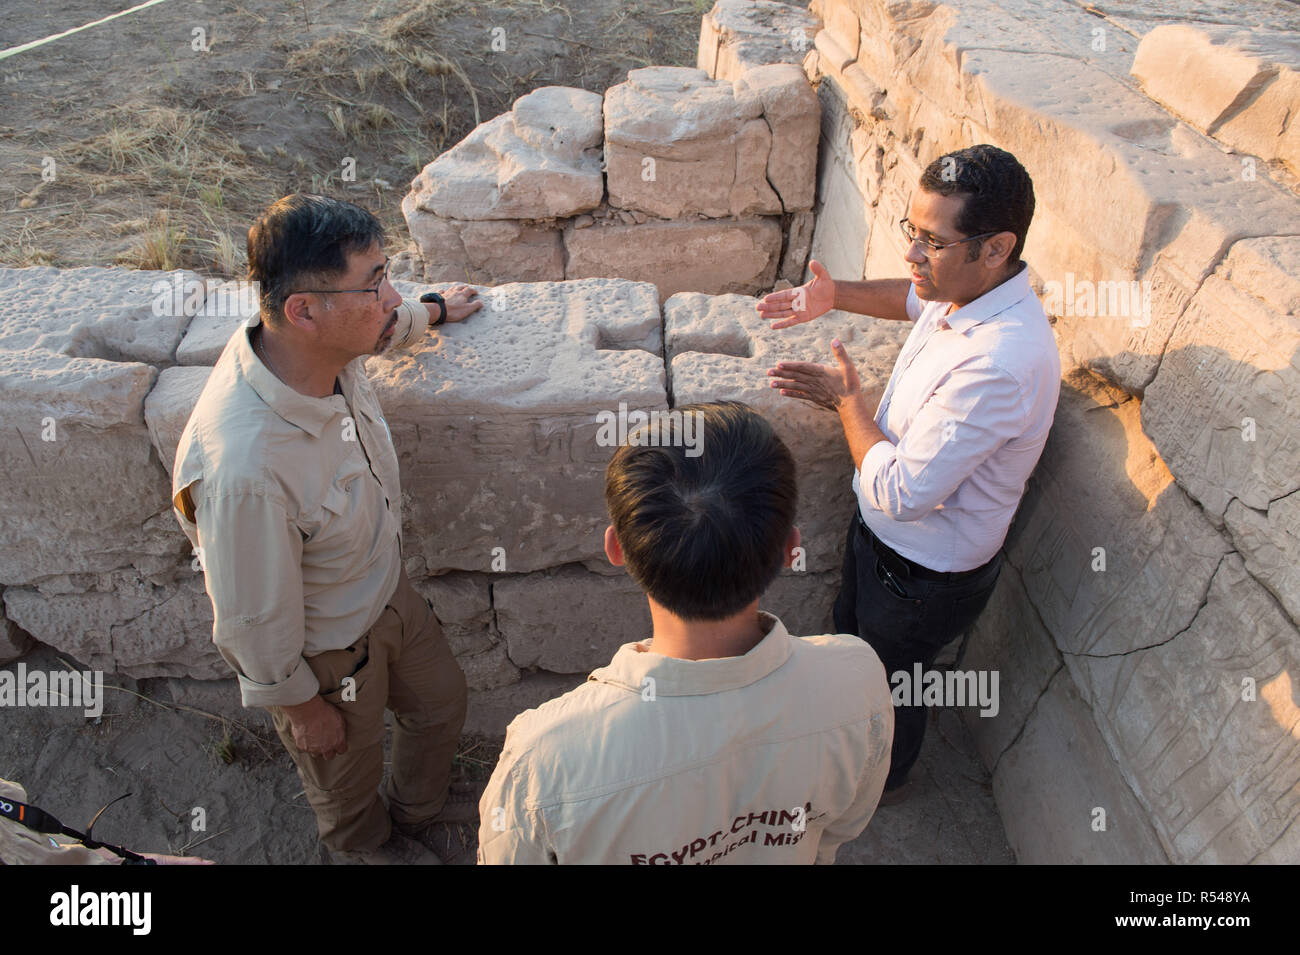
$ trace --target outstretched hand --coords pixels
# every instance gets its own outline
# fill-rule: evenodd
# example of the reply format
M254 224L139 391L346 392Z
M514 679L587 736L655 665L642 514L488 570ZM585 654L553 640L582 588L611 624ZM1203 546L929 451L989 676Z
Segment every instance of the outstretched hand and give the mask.
M856 369L849 357L843 344L838 338L832 342L833 354L838 366L827 366L811 362L779 362L776 367L768 370L767 375L773 378L771 387L778 388L783 396L801 399L831 411L837 411L845 398L861 391L861 382Z
M810 321L833 308L835 297L835 283L823 265L816 260L810 260L809 267L814 277L802 286L770 293L762 298L755 306L762 319L773 320L772 329L780 329Z

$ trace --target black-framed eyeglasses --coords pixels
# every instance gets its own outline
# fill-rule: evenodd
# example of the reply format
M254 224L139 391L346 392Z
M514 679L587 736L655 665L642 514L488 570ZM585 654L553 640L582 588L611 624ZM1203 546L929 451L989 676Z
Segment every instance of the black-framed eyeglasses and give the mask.
M999 233L995 232L988 232L945 243L936 243L928 239L921 238L913 224L906 217L899 221L900 230L910 245L918 242L932 252L938 252L950 247L968 242L990 237Z
M365 292L373 294L377 303L379 301L382 284L389 279L389 268L391 261L391 257L385 257L384 270L378 283L374 288L354 289L299 289L289 294L307 293L324 294L331 294L355 292Z

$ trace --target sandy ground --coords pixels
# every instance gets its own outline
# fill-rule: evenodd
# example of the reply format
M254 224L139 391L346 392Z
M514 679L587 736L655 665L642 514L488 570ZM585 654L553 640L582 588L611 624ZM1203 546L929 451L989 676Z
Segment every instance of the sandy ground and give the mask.
M710 3L636 0L514 0L502 3L305 0L275 3L174 0L0 62L0 265L191 267L215 275L238 275L243 269L243 236L254 215L274 198L295 190L325 190L371 208L389 226L391 253L407 245L398 203L411 178L439 153L532 88L555 83L602 91L633 68L654 64L694 65L700 17ZM96 836L141 850L200 855L224 863L314 864L324 860L300 782L263 711L242 709L234 682L108 677L104 715L92 721L71 708L9 709L0 736L0 777L20 781L33 801L77 828L113 798L132 792L100 819ZM908 802L881 810L861 838L841 849L841 862L1012 862L985 772L961 721L952 711L939 711L932 726ZM486 779L495 761L504 727L515 714L582 682L583 677L534 674L515 687L473 695L457 768L461 779ZM55 0L0 20L0 50L58 32L133 5L95 0ZM470 827L444 827L439 853L449 862L473 863L477 838ZM62 668L58 654L41 646L23 659L28 667ZM341 176L345 157L356 159L356 181ZM207 50L195 49L198 29Z

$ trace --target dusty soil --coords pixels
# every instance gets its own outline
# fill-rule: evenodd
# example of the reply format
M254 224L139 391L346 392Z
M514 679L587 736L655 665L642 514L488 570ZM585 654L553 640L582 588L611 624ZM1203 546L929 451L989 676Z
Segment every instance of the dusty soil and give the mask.
M253 217L273 199L293 191L320 191L348 198L377 213L388 228L393 252L407 243L399 202L414 174L478 123L508 109L515 98L543 85L569 85L601 92L641 65L694 65L701 16L712 0L507 0L482 4L463 0L279 0L171 0L0 61L0 261L0 265L129 265L148 268L192 267L214 275L235 276L244 266L244 236ZM94 0L54 0L0 19L0 51L60 32L135 5Z

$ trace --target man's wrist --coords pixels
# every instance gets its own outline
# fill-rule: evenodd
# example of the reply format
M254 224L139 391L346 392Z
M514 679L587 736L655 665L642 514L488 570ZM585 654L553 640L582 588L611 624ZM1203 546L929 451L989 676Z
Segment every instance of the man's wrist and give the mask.
M437 316L435 320L434 316L435 308L429 308L430 320L430 327L436 327L444 323L447 317L447 310L445 300L438 292L426 292L420 296L420 302L437 307Z

